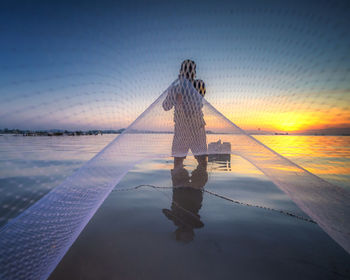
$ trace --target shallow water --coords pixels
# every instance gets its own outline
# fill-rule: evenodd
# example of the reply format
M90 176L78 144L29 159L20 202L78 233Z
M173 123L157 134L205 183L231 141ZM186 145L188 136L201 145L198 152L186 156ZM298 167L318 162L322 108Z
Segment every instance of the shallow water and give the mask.
M117 135L61 137L29 137L2 135L0 139L0 226L4 224L10 219L18 215L60 183L95 155ZM265 144L309 171L334 184L350 190L350 136L277 136L257 135L256 138ZM259 172L248 163L243 162L235 163L236 158L232 158L231 166L222 165L220 176L224 177L226 173L231 172L244 175L254 176ZM220 167L215 169L219 171Z
M192 231L176 232L179 222L172 208L173 196L183 198L186 194L173 195L172 159L160 159L145 162L136 166L117 186L127 191L113 191L52 275L52 279L143 279L222 278L255 279L259 278L322 279L350 277L349 272L350 263L349 255L332 240L314 223L307 221L308 217L282 192L259 171L246 161L237 156L231 156L230 162L208 162L208 178L202 196L196 192L191 198L200 206L194 220L189 218L196 226ZM90 159L116 136L105 136L44 137L0 136L0 225L5 224L7 220L16 216L56 186ZM350 189L350 137L342 136L255 136L261 141L311 172L332 183ZM196 167L196 161L188 159L185 167L190 177ZM133 190L143 183L157 187L145 186Z
M231 162L231 166L245 166L246 173L241 173L234 170L225 173L216 163L208 163L209 178L206 183L195 178L196 162L192 159L187 159L183 177L187 177L188 182L198 186L204 186L204 192L189 188L172 188L178 178L174 176L172 159L155 160L142 163L129 172L103 204L53 273L49 279L241 279L343 279L350 276L350 256L315 224L303 218L307 218L290 199L262 174L243 159L233 156Z
M29 137L2 135L0 139L0 226L26 209L79 168L96 154L117 135L61 137ZM350 190L350 136L275 136L257 135L256 138L265 144L309 171L333 184L343 187ZM244 163L237 164L233 161L231 167L225 169L224 173L231 172L244 174L249 173L250 177L256 174L257 170Z
M272 135L256 135L255 138L282 155L286 157L307 170L333 184L350 189L350 136L314 136Z

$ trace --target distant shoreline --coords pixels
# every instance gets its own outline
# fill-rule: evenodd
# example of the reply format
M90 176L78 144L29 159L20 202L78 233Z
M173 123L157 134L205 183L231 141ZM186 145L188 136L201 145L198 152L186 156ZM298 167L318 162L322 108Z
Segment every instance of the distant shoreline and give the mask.
M77 136L92 135L115 134L120 134L124 132L125 128L120 129L116 130L111 129L107 130L100 130L96 129L90 130L64 130L60 129L38 130L32 130L10 129L6 128L4 129L0 129L0 135L10 135L33 136ZM284 132L262 131L246 130L245 132L249 135L260 136L260 135L293 136L350 136L350 133L346 132L328 131L328 134L324 131L302 132L298 132L292 133ZM129 130L130 133L135 134L173 134L173 131L163 131L141 130ZM226 133L217 133L208 129L206 132L208 134L228 134Z
M0 132L0 136L12 136L33 137L44 137L42 136L51 137L55 137L60 136L58 137L71 136L90 136L95 135L93 136L104 135L114 135L121 134L121 132L96 133L84 132L80 132L62 133L58 132L54 133L47 132L33 133L4 133ZM251 133L247 135L254 136L321 136L319 137L326 136L338 136L349 137L350 135L350 134L272 134L274 133L267 134ZM152 132L143 132L145 134L170 134L172 133ZM209 135L223 135L220 133L206 133ZM140 132L138 133L133 133L136 134L142 133Z
M29 136L76 136L93 135L114 134L120 134L126 129L114 130L93 130L83 131L79 130L75 131L63 130L54 129L50 130L29 130L9 129L2 129L4 130L0 130L0 135L8 135Z

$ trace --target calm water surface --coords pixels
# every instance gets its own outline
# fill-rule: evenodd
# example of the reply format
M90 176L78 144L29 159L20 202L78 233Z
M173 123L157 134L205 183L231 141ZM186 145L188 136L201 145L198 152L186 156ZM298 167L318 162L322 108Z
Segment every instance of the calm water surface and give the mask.
M113 191L79 237L50 277L51 280L56 279L345 279L350 277L350 256L315 224L310 222L292 201L261 173L241 158L232 156L230 165L209 163L207 181L205 172L197 170L195 159L186 159L184 170L174 174L172 158L148 161L136 166L120 183L120 188ZM194 187L175 187L177 184Z
M119 183L120 190L113 191L79 237L52 275L51 279L210 279L263 279L350 279L350 256L332 240L315 224L307 221L308 217L282 192L259 171L240 157L232 156L229 162L209 162L207 172L199 171L194 159L188 157L184 170L174 175L172 159L154 159L138 165ZM0 136L0 224L4 224L36 201L91 158L116 136L105 136L44 137ZM334 184L350 189L350 137L342 136L255 136L258 140L315 174ZM172 186L181 184L195 188L182 189Z
M279 135L275 136L259 135L254 137L266 145L282 155L288 158L302 167L331 183L350 189L350 136L290 136Z

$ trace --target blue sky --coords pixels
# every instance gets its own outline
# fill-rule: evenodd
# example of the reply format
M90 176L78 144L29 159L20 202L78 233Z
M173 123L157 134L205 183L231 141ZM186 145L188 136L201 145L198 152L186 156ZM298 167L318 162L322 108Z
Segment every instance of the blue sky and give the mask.
M0 127L11 127L39 129L50 128L86 129L91 128L118 128L126 126L152 102L177 76L180 63L187 58L193 58L197 64L197 76L207 83L207 99L233 121L244 128L288 129L306 111L309 121L303 120L299 128L317 128L311 121L322 124L319 129L334 126L345 127L350 126L349 111L350 43L348 13L350 9L346 1L296 1L288 4L284 1L200 1L188 3L184 1L123 1L2 1L0 12L0 25L2 37L0 48ZM271 124L282 113L285 119L274 128ZM325 113L332 109L332 119Z

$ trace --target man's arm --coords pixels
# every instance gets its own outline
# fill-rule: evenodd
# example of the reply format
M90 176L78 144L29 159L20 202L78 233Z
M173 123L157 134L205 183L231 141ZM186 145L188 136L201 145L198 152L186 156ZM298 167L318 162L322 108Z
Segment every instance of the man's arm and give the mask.
M166 98L163 102L162 105L164 110L167 111L171 109L172 109L173 105L174 107L176 103L176 98L175 89L174 87L170 89Z

